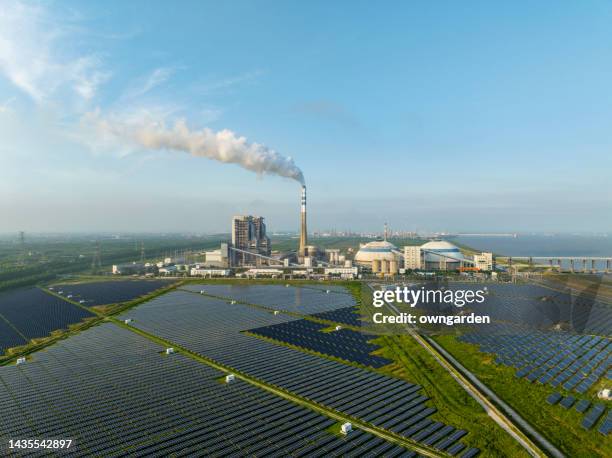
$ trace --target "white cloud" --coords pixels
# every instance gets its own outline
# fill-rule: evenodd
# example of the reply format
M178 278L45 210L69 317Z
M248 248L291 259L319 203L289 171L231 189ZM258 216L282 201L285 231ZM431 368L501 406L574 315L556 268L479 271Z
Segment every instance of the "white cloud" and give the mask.
M62 50L68 47L61 45L70 38L70 45L74 44L75 37L71 36L72 28L39 4L33 4L20 1L4 1L0 12L0 73L38 103L46 102L58 93L67 91L78 98L88 101L95 96L99 86L110 77L110 73L102 69L100 58L94 55L68 55Z
M203 94L207 94L227 91L238 85L252 83L262 76L265 72L262 70L253 70L240 75L220 79L215 81L211 81L198 84L195 86L195 90Z
M170 67L160 67L155 69L145 77L137 80L136 84L134 84L132 88L128 89L124 95L124 98L137 98L148 93L157 87L165 83L174 73L177 69Z

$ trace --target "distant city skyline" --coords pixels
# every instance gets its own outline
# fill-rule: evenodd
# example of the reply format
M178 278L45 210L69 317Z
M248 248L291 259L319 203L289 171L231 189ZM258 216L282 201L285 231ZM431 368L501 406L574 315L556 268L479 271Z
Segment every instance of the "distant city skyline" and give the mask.
M228 232L233 214L264 215L269 231L299 231L300 187L296 181L267 173L262 176L238 166L165 149L169 142L146 138L120 126L144 125L169 131L182 120L191 132L234 132L228 141L240 144L239 135L279 153L281 162L289 156L304 174L308 186L310 230L380 231L384 222L404 231L606 233L612 232L611 148L612 5L607 2L474 4L415 2L182 2L178 5L162 2L5 1L0 18L0 233L33 232Z

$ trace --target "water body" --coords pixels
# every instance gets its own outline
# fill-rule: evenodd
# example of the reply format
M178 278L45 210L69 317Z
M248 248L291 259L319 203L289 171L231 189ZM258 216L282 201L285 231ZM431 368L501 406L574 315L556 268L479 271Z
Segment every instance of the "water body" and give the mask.
M570 235L523 235L519 234L516 238L508 237L482 236L458 236L454 239L458 243L483 251L491 251L498 255L507 256L559 256L612 257L612 236Z

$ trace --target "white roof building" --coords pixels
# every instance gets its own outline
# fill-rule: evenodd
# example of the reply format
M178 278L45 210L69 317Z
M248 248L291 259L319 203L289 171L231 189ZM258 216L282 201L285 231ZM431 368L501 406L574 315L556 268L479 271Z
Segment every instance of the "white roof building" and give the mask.
M449 242L442 240L435 240L428 242L421 246L421 250L426 251L424 255L425 262L433 262L438 263L441 261L449 263L452 262L460 262L466 258L464 256L458 247ZM433 254L435 253L440 253L441 255Z
M383 261L396 261L400 258L397 253L398 249L390 242L382 240L383 241L375 241L360 245L360 248L356 254L354 259L356 263L364 264L368 264L376 260Z

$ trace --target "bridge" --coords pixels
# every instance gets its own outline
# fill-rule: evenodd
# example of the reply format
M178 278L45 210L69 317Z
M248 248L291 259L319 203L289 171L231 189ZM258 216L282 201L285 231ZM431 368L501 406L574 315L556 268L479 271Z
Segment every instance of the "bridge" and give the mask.
M561 272L564 264L568 267L567 271L572 272L582 272L586 273L602 272L610 273L612 269L612 257L568 256L506 256L508 267L512 267L514 261L527 261L530 266L539 263L548 265L552 268L555 268Z
M457 235L455 236L477 237L506 237L517 238L519 234L515 233L459 233L454 235Z

